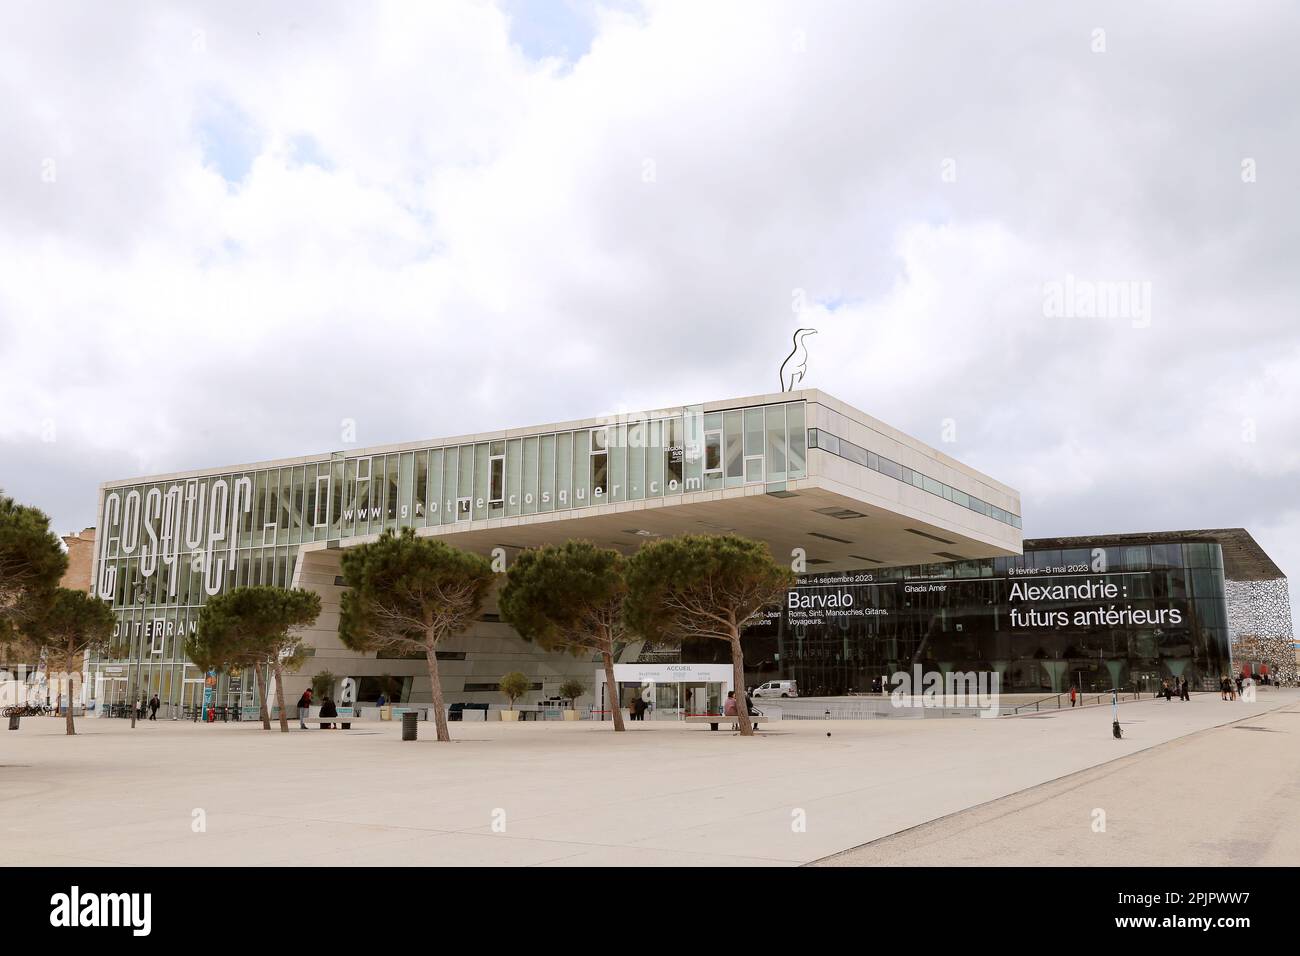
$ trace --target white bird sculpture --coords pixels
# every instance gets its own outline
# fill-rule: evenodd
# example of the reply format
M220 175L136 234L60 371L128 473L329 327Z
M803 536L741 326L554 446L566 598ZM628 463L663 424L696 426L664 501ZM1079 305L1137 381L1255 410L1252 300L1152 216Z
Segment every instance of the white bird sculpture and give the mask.
M808 355L804 340L809 336L817 333L817 329L807 328L800 328L793 335L794 348L781 366L780 373L782 392L793 391L805 377Z

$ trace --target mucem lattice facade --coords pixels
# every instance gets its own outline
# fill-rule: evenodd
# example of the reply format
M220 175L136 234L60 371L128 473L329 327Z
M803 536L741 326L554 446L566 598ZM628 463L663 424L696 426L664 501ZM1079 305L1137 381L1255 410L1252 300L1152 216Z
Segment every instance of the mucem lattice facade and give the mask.
M1228 581L1227 588L1229 635L1232 642L1234 659L1242 668L1254 673L1269 674L1284 683L1295 683L1297 676L1297 652L1291 616L1291 603L1287 579L1280 578L1254 581Z

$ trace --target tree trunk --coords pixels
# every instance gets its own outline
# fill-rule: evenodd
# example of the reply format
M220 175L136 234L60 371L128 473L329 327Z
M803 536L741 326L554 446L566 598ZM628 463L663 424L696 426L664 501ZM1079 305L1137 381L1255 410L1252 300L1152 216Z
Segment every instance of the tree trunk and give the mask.
M273 664L276 682L279 711L279 720L281 732L288 733L289 729L286 707L282 664L277 656Z
M738 634L733 634L730 640L733 668L733 680L735 688L737 721L739 725L741 736L750 736L754 735L754 728L749 715L744 680L744 671L743 652Z
M267 682L263 678L267 676L265 671L258 674L261 685L260 702L260 716L264 730L271 731L271 725L269 713L268 692Z
M426 645L426 660L431 682L432 698L437 740L441 742L450 742L450 738L447 721L434 644Z
M614 674L612 654L608 651L603 651L602 658L606 681L606 686L609 694L615 732L621 732L625 730L623 718L618 698L619 689L615 679Z
M67 661L68 665L65 669L64 678L66 705L67 706L65 731L65 735L76 735L73 713L73 681L71 677L71 663L74 659L74 645L70 640L68 648Z

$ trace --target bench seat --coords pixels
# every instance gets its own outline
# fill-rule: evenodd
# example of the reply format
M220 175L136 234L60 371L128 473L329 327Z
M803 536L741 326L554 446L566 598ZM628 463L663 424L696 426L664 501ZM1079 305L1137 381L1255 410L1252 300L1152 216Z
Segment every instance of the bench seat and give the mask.
M310 722L315 722L319 724L340 724L345 729L350 729L350 724L358 719L354 714L346 717L333 716L335 717L310 717L306 719Z
M708 723L712 731L718 731L720 724L734 724L738 722L738 717L725 715L691 715L684 718L686 723ZM770 721L770 717L760 714L751 714L750 719L756 729L763 722Z

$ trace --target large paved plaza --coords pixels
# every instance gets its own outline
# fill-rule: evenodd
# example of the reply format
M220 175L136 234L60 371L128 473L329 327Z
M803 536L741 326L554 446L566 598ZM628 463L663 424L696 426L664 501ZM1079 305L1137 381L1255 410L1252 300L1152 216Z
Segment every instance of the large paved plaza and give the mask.
M1189 702L1145 701L1123 705L1124 740L1112 739L1109 706L1017 718L778 722L752 740L669 722L632 723L624 735L593 723L453 723L454 743L402 742L396 723L357 723L352 731L263 732L257 724L204 725L83 719L76 738L63 737L61 719L26 718L19 732L0 732L0 819L10 862L99 865L662 865L848 863L1251 863L1300 864L1300 692L1272 690L1250 704L1202 694ZM1107 810L1106 832L1092 829L1096 808Z

